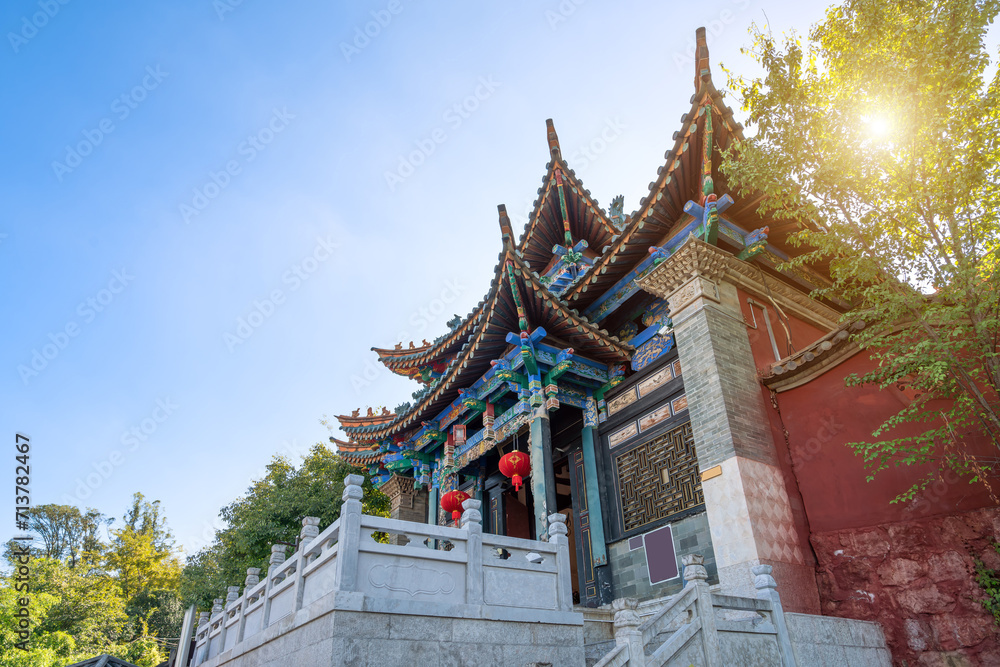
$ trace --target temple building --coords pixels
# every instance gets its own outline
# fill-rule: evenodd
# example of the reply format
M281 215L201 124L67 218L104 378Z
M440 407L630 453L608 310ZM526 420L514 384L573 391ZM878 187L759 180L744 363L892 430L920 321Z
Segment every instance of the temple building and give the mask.
M575 603L592 608L622 597L659 598L681 590L681 557L701 553L711 582L727 593L753 595L751 566L771 564L786 611L882 620L890 645L905 647L908 633L940 639L935 615L977 613L934 576L933 554L945 554L956 531L979 536L998 516L987 488L956 482L923 499L923 511L889 503L926 469L892 469L868 484L861 460L843 444L864 437L908 401L905 389L845 388L844 378L874 363L849 340L863 322L843 323L848 304L809 296L831 283L823 264L789 270L777 268L798 252L786 240L798 225L772 220L756 212L763 195L732 192L719 168L722 153L743 131L713 83L704 32L700 30L691 109L683 115L663 165L635 211L625 215L621 196L602 208L563 158L555 126L547 120L549 159L526 229L514 230L503 205L498 207L500 250L491 281L480 304L432 341L373 350L387 369L421 383L413 401L391 410L363 408L338 418L347 441L333 440L344 458L367 468L392 502L392 517L441 525L454 521L441 500L455 490L482 501L484 532L545 540L551 513L567 515ZM907 608L905 595L921 576L953 601L938 608L932 599ZM895 558L915 559L923 573L907 581L874 573ZM522 469L523 482L509 473L511 464Z

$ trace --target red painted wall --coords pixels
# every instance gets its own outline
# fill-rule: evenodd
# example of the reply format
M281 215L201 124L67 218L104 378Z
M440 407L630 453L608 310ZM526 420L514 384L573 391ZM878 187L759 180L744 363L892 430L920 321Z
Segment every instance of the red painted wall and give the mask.
M938 474L938 479L913 502L892 504L893 499L926 475L934 473L936 466L894 466L877 474L874 481L869 482L862 458L846 445L850 442L872 439L871 432L887 418L901 409L907 400L900 392L868 387L845 387L844 378L851 373L864 373L873 365L866 353L859 353L809 383L776 395L780 416L772 409L772 425L778 420L788 430L792 466L802 494L812 532L822 532L966 511L995 505L983 483L971 484L950 472ZM922 432L921 425L904 425L893 431L894 435L912 435ZM993 485L1000 490L1000 480L993 480ZM984 448L965 443L973 450Z
M822 532L877 525L885 522L906 521L994 506L988 490L983 483L971 484L950 472L944 473L913 502L892 504L892 500L918 480L935 471L933 465L892 467L878 473L874 481L868 482L863 460L846 443L871 439L872 430L907 404L907 397L897 390L881 390L876 387L846 387L845 378L852 373L863 374L873 367L874 362L862 351L804 385L779 393L774 397L778 410L774 409L769 389L762 386L777 451L784 454L786 464L792 471L802 498L811 532ZM760 326L757 331L749 330L752 351L759 370L770 366L774 356L759 310L755 308ZM803 349L827 333L790 316L792 344L796 350ZM777 324L773 309L769 308L780 353L784 353L785 339L783 329ZM912 435L926 430L917 425L906 425L894 430L894 435ZM996 454L987 443L966 441L970 450ZM740 301L746 318L750 321L745 293L740 292ZM1000 491L1000 476L990 482ZM789 433L787 447L782 426Z
M973 555L999 570L1000 560L990 542L1000 538L1000 512L984 483L971 484L950 472L939 473L936 481L909 503L892 503L895 497L936 468L932 466L899 466L882 471L869 483L863 461L846 443L871 439L871 432L909 401L900 390L844 386L847 375L866 373L875 363L862 351L804 385L774 395L761 385L771 429L794 508L800 501L805 511L797 523L814 550L822 614L881 622L896 665L1000 665L1000 637L992 617L978 602L984 595L973 579ZM775 360L760 309L755 308L760 329L748 329L756 367L762 372ZM794 349L801 350L827 333L794 318L788 324ZM772 307L768 307L780 354L786 354L786 338ZM997 454L987 442L965 440L964 447L987 454ZM893 438L926 430L915 424L894 430ZM749 323L753 321L746 302L748 295L740 291L740 304ZM992 486L1000 491L1000 478L993 478Z

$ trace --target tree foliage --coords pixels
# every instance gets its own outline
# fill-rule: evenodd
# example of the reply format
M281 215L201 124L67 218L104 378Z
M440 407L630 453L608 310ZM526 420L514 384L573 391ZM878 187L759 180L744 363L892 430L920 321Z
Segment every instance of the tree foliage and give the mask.
M15 572L0 578L0 667L56 667L106 652L144 667L159 664L165 657L165 640L177 638L183 613L177 594L181 568L159 502L148 502L136 492L118 530L112 531L110 541L102 541L98 527L112 523L96 510L44 504L31 511L31 527L37 538L31 552L30 589L31 637L28 651L17 649L16 622L13 616L24 593L16 590ZM8 543L8 560L13 552Z
M263 478L253 481L243 496L223 508L219 514L226 526L216 532L216 539L212 544L189 557L185 566L181 587L182 596L186 604L196 603L202 609L211 608L213 599L222 597L228 586L243 584L247 568L256 567L266 571L272 545L282 542L293 545L302 528L302 519L307 516L320 517L320 528L328 526L340 516L345 477L349 474L365 474L363 470L348 463L323 444L316 444L297 469L286 458L277 456L268 464ZM388 511L388 499L374 488L366 474L364 512L386 516Z
M29 532L36 537L31 546L33 556L67 561L71 567L75 567L82 559L91 562L100 557L103 547L100 532L102 526L110 525L113 521L94 509L88 509L83 512L78 508L66 505L46 504L31 508L28 513Z
M752 54L765 70L760 78L729 77L755 134L727 154L722 168L738 192L763 192L762 211L800 226L790 240L806 249L790 266L827 261L833 283L816 294L851 304L845 319L864 321L868 326L853 338L879 362L871 372L849 378L849 384L906 385L917 398L874 430L871 441L852 443L873 474L891 465L934 463L979 480L992 471L1000 438L1000 356L1000 284L995 270L999 245L1000 79L985 80L989 57L982 41L999 8L996 0L849 0L828 10L805 44L794 36L781 43L755 27ZM991 456L975 455L968 445L978 440L993 444ZM932 479L932 475L899 496L908 499Z
M975 568L974 579L981 589L984 596L978 600L984 609L993 616L994 623L1000 627L1000 572L987 566L983 560L972 554ZM1000 543L993 539L990 544L1000 557Z

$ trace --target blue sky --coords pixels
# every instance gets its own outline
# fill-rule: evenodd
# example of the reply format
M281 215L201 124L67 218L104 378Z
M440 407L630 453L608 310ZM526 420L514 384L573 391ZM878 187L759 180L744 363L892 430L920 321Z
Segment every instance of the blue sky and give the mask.
M204 544L220 507L237 497L276 452L297 457L330 435L319 419L369 405L395 407L417 387L380 369L369 347L438 336L454 313L466 313L485 293L500 246L495 205L505 203L517 223L524 223L548 160L544 120L553 117L565 156L603 206L620 193L631 212L651 181L692 94L694 28L708 25L715 80L725 83L719 64L750 74L754 65L739 53L751 21L802 31L821 17L825 2L725 0L692 3L564 1L449 3L380 0L348 3L183 0L150 3L10 0L0 10L0 82L3 90L0 249L5 325L0 338L0 435L13 445L15 430L30 435L32 503L72 503L120 517L133 491L160 500L180 543L191 551ZM14 533L11 493L3 495L3 533ZM13 460L2 467L13 482Z

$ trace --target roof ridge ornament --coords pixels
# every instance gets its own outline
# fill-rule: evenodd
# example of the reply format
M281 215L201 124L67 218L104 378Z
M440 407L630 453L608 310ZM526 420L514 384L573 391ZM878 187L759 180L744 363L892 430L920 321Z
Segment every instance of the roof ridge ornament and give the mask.
M703 141L702 170L702 205L707 205L709 196L714 196L714 182L712 174L713 168L713 146L714 136L712 118L711 104L707 104L703 109L705 119Z
M695 73L694 86L696 95L701 90L702 82L711 82L711 75L709 53L707 44L706 31L706 27L698 27L696 31L695 64Z
M625 228L627 221L623 210L624 204L624 195L618 195L612 199L608 212L609 219L616 229L620 232Z
M504 204L498 205L499 222L502 234L503 244L505 248L513 246L513 234L510 219L508 215Z
M550 153L556 160L561 160L561 151L557 134L554 127L553 119L546 119L547 137Z

